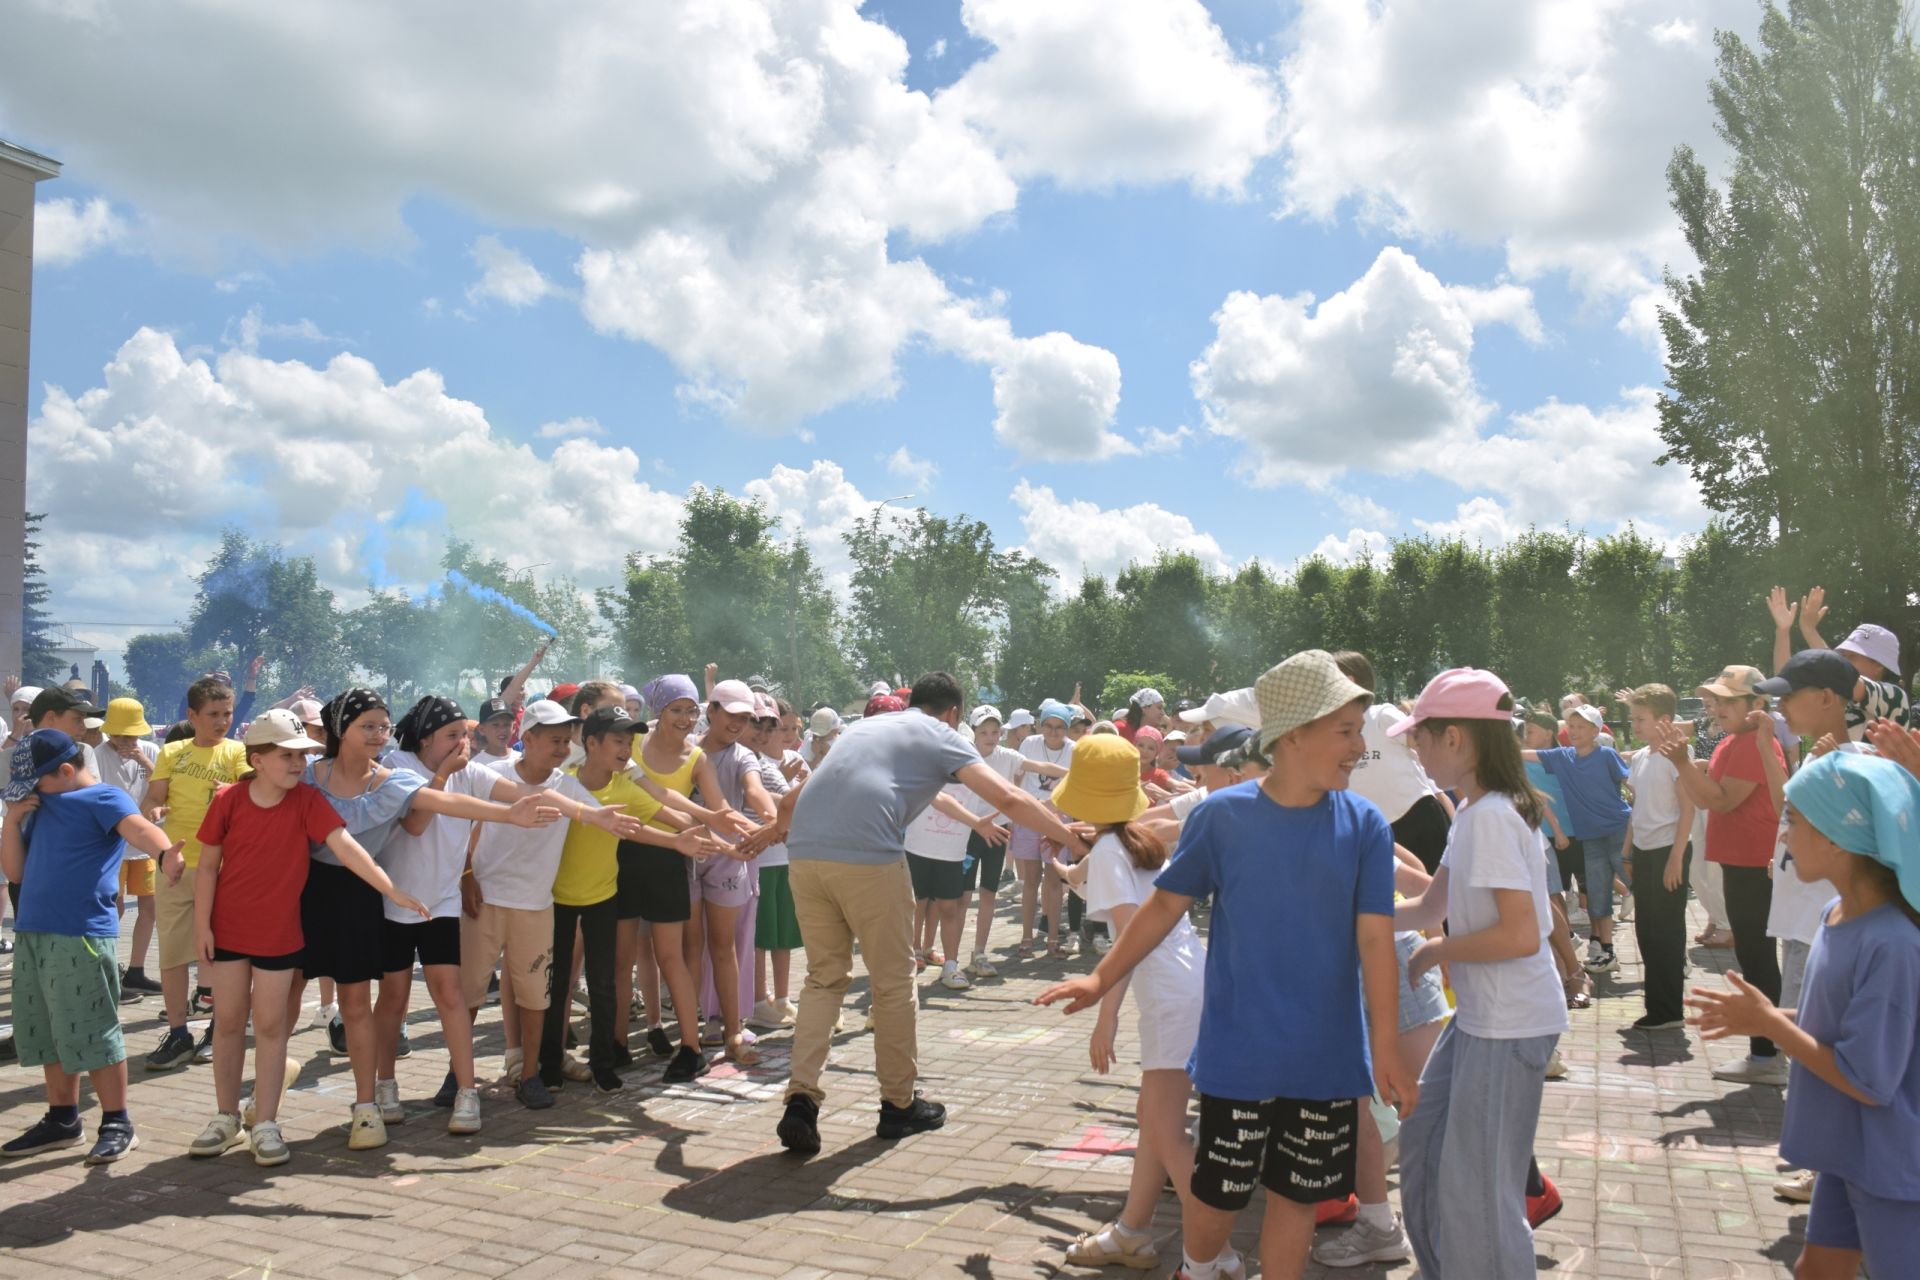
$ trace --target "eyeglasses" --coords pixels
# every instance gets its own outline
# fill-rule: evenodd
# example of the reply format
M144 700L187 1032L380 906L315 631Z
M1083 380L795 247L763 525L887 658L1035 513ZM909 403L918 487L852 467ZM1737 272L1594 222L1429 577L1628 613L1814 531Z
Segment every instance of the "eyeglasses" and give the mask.
M355 726L358 731L370 737L386 737L391 735L393 727L389 724L368 723Z

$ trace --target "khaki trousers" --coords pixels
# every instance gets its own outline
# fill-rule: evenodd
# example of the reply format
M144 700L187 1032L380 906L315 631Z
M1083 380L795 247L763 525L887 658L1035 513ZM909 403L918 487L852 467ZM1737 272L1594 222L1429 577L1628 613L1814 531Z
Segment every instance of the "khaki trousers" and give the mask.
M794 1030L788 1098L802 1093L818 1104L826 1098L820 1083L852 969L853 948L857 941L871 983L876 1069L883 1100L904 1108L912 1103L917 1075L917 997L912 939L915 900L904 855L881 866L803 859L791 862L790 885L808 963Z

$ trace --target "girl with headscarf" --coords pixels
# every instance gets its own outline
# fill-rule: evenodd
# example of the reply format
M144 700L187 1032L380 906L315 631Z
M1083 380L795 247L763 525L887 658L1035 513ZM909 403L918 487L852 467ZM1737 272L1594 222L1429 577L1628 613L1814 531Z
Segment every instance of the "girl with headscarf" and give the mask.
M1066 955L1060 944L1060 915L1062 886L1055 876L1044 875L1041 840L1037 832L1016 825L1007 849L1021 880L1023 937L1015 952L1019 958L1029 958L1034 954L1036 905L1044 912L1048 935L1048 955L1058 958ZM1039 734L1023 741L1018 749L1024 758L1020 770L1022 785L1039 799L1047 800L1056 784L1067 775L1075 745L1066 735L1073 712L1068 705L1050 698L1043 701L1038 714Z
M1809 954L1798 1010L1780 1010L1739 973L1728 972L1732 991L1696 989L1690 1001L1704 1040L1764 1035L1792 1061L1780 1149L1781 1158L1817 1173L1797 1276L1854 1276L1863 1261L1873 1276L1903 1275L1920 1249L1920 782L1901 765L1880 757L1834 752L1816 759L1786 784L1787 852L1793 874L1803 882L1830 881L1839 895L1827 908Z
M321 712L329 736L323 757L308 763L304 780L322 791L355 840L378 861L397 827L419 835L436 813L478 821L504 821L528 827L554 823L561 813L536 795L508 805L427 788L428 778L383 767L376 758L393 731L386 703L372 690L354 687L335 697ZM375 1101L376 1052L370 983L382 974L385 917L379 893L344 868L327 847L315 846L301 905L305 952L290 994L290 1016L297 1018L306 977L333 978L340 1008L336 1052L343 1040L353 1068L355 1096L348 1142L351 1149L379 1148L387 1142L382 1109Z

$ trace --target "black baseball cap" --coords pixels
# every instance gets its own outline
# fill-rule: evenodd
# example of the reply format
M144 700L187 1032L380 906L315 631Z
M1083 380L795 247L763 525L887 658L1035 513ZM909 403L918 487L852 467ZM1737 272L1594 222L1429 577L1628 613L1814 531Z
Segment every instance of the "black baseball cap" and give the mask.
M42 690L31 702L28 713L29 723L37 724L45 715L76 711L86 718L104 718L104 711L94 706L89 699L63 687L50 687Z
M1756 692L1776 697L1806 689L1825 689L1846 700L1851 700L1860 676L1858 670L1839 652L1828 649L1808 649L1795 654L1782 666L1774 677L1759 682L1755 687Z
M585 718L582 729L583 738L600 737L612 732L638 733L644 731L644 723L634 719L623 705L612 704L598 708Z
M1175 749L1176 758L1183 764L1192 765L1198 764L1213 765L1218 763L1221 756L1243 745L1253 734L1253 728L1242 726L1228 726L1216 730L1202 743L1195 745L1182 745Z
M495 718L505 716L510 717L513 711L500 699L494 698L488 700L481 705L476 718L476 723L485 723Z

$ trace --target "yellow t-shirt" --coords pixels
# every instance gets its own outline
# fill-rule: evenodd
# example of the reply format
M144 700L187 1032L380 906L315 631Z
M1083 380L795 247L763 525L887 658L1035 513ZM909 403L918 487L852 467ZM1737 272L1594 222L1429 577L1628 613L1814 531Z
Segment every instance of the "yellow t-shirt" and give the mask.
M211 747L199 747L189 738L162 746L152 772L151 783L168 782L167 813L163 828L170 839L184 842L183 855L187 868L197 868L202 846L197 834L218 788L237 780L246 770L245 748L238 740L225 739Z
M618 838L607 830L581 822L570 822L552 889L555 904L573 907L591 906L616 896L618 873ZM661 806L624 773L616 773L605 787L589 792L600 805L620 808L643 823L651 819ZM578 769L567 771L577 777Z

